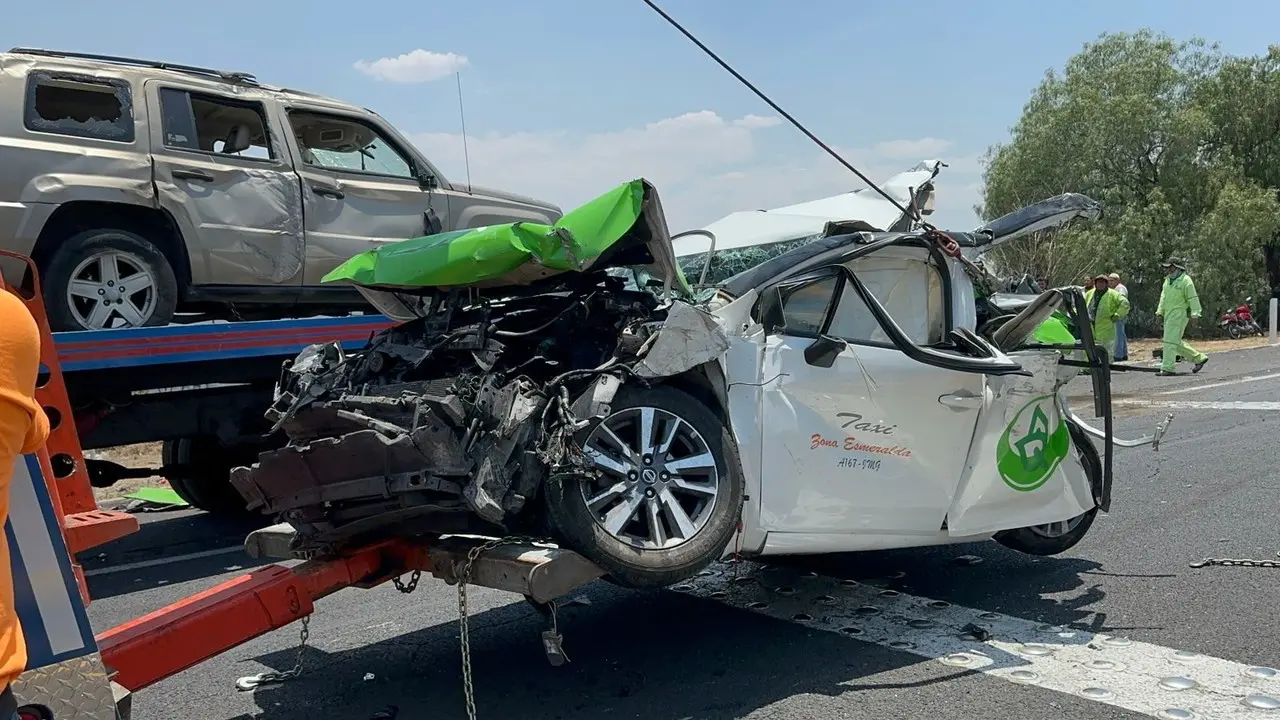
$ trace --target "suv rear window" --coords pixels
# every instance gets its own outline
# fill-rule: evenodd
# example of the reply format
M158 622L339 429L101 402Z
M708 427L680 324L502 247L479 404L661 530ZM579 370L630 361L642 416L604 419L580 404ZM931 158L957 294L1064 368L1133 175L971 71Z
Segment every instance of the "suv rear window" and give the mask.
M126 82L115 79L33 71L28 78L24 123L26 128L32 131L130 143L136 138L130 87Z

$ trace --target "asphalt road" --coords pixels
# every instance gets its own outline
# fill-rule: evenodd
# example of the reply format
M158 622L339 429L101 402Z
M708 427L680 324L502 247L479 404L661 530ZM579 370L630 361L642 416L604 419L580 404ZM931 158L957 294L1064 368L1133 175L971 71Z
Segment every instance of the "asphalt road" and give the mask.
M884 588L981 612L994 628L1040 622L1103 653L1106 634L1134 640L1130 665L1179 649L1217 658L1215 668L1280 665L1280 623L1276 619L1280 571L1262 568L1188 568L1188 562L1208 556L1274 558L1280 544L1276 514L1280 477L1272 432L1280 418L1280 348L1216 354L1201 375L1171 378L1132 374L1116 377L1118 431L1128 438L1148 431L1170 410L1177 415L1161 449L1117 450L1115 504L1080 545L1065 556L1037 560L991 543L824 558L807 566L783 568L780 583L836 604L836 578L863 580L862 590ZM932 656L943 640L919 637L914 645L884 633L855 633L836 620L775 609L759 611L702 590L634 593L596 582L559 612L570 664L553 669L541 654L539 616L512 595L472 588L471 655L479 719L728 718L819 720L842 718L980 718L992 720L1161 717L1158 708L1178 708L1178 692L1151 690L1136 709L1108 704L1105 679L1080 693L1053 678L1080 670L1068 661L1038 665L1042 681L1027 684L1010 670L974 670ZM292 667L297 653L298 626L270 633L139 693L133 702L136 720L266 718L365 720L387 706L397 706L400 720L464 718L456 589L426 580L408 597L387 586L368 591L346 590L322 601L312 621L302 677L250 693L234 689L238 677ZM246 530L188 512L145 515L142 531L111 545L85 563L95 601L89 611L96 629L105 629L243 573L254 562L236 550ZM1280 717L1280 710L1252 709L1234 701L1219 717ZM1250 680L1261 693L1280 698L1280 678ZM186 556L222 547L232 550L202 557ZM1204 679L1208 665L1184 673ZM1168 710L1163 717L1194 717Z

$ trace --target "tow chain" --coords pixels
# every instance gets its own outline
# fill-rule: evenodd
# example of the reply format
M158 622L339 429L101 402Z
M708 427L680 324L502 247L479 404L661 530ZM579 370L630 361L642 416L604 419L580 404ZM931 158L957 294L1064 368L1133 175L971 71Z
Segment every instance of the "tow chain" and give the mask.
M1233 559L1227 558L1206 558L1202 560L1193 562L1188 565L1192 568L1201 568L1211 566L1244 567L1280 568L1280 560ZM1280 558L1280 552L1276 552L1277 557Z
M476 720L476 712L470 655L469 632L469 617L467 601L467 586L470 580L473 564L483 553L504 545L534 542L530 537L512 537L490 540L469 550L464 564L458 571L457 575L460 647L463 676L463 685L467 720Z
M303 667L303 658L309 637L309 625L310 615L303 617L301 621L300 640L294 665L291 669L283 671L270 671L240 678L236 683L237 689L243 691L252 691L263 685L282 683L297 677L301 674Z
M410 594L416 590L421 577L421 570L414 570L407 583L403 583L398 576L392 578L392 582L395 588L400 592L404 594Z

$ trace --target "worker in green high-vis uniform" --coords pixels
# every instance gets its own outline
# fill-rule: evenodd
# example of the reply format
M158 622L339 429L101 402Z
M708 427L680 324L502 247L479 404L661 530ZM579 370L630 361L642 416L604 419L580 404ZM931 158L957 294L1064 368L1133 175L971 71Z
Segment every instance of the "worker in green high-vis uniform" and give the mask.
M1093 339L1096 344L1100 345L1106 350L1108 362L1113 362L1115 358L1117 335L1117 323L1123 321L1130 313L1130 303L1127 297L1109 286L1109 277L1105 274L1098 274L1093 281L1093 287L1085 293L1085 300L1092 322Z
M1190 319L1201 318L1202 308L1194 283L1186 272L1185 264L1180 258L1170 257L1162 263L1166 275L1155 316L1163 318L1163 353L1161 369L1157 375L1167 376L1175 375L1175 363L1179 355L1194 363L1192 373L1198 373L1208 361L1208 356L1192 347L1182 339Z

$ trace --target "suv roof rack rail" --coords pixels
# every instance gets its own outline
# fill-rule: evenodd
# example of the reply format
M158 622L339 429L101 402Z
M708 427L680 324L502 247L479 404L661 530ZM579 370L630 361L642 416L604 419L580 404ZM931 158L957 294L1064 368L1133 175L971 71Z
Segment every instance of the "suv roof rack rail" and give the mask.
M59 58L70 58L90 60L195 74L220 79L225 81L258 86L259 83L254 75L242 72L226 71L187 65L108 55L62 51L37 48L16 47L11 49L9 53L35 55Z

